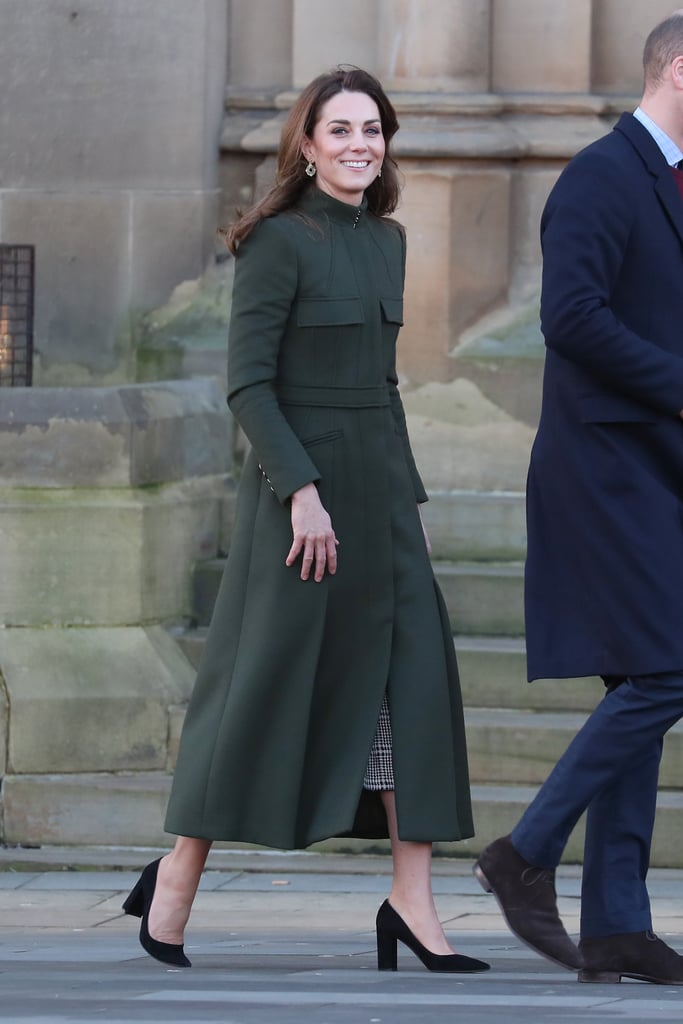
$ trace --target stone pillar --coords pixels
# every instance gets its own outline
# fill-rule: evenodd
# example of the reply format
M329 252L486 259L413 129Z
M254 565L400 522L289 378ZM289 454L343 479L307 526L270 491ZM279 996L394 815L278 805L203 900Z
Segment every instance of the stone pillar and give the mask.
M298 89L306 85L312 78L338 64L349 63L373 71L376 63L377 11L376 5L365 0L345 0L344 5L323 3L318 0L293 0L294 9L293 26L293 86Z
M539 233L540 219L547 197L561 170L561 166L545 167L532 163L518 165L512 173L511 186L510 300L513 304L528 301L539 293L541 277L541 253Z
M247 3L242 0L229 0L229 49L228 82L230 91L234 88L241 93L246 91L283 90L291 87L292 75L292 64L293 0L251 0Z
M409 316L401 335L400 366L402 374L413 384L435 379L450 379L454 373L451 349L463 330L503 301L508 289L510 178L508 170L484 167L460 167L403 160L400 165L407 181L399 217L406 226L408 237L408 259L406 289L406 310Z
M128 800L132 815L159 823L145 834L160 836L162 819L152 782L169 768L177 739L176 725L193 683L194 671L163 624L189 615L191 571L196 559L213 557L223 544L222 529L232 505L229 477L232 427L221 388L215 380L197 380L110 388L0 389L0 462L3 472L0 500L0 716L1 839L11 842L117 842L132 842L145 828L130 827L131 816L116 800ZM99 818L85 819L84 806L100 806ZM122 796L120 771L132 773Z
M513 93L588 93L590 86L591 0L572 0L571 4L551 4L544 0L492 0L492 87L494 92Z
M424 90L434 91L449 90L484 92L489 88L489 46L490 0L378 0L378 42L377 71L386 89L403 91Z
M674 6L670 0L650 0L646 3L629 3L626 8L622 0L596 0L593 7L592 88L595 92L609 94L625 94L631 97L639 97L642 91L642 51L647 36L657 23L672 13Z
M130 377L130 314L161 305L179 281L200 276L214 244L218 151L225 83L227 0L106 0L21 0L0 0L0 165L0 239L36 245L35 384L44 385L121 383Z

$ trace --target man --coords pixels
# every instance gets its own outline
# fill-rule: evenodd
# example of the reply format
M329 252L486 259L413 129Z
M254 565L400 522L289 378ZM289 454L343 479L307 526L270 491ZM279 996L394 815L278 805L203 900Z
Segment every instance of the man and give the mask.
M528 484L528 554L526 572L528 678L601 675L608 690L511 833L485 849L473 870L484 887L494 892L512 930L537 952L573 970L583 982L618 982L625 976L658 983L683 984L683 958L653 934L646 882L663 736L683 715L683 273L683 172L675 167L683 158L683 9L653 29L644 48L645 93L635 114L623 114L612 132L577 155L564 170L550 196L542 218L543 277L541 319L547 348L541 419L532 453ZM570 939L557 914L554 873L570 833L583 811L587 811L579 949Z

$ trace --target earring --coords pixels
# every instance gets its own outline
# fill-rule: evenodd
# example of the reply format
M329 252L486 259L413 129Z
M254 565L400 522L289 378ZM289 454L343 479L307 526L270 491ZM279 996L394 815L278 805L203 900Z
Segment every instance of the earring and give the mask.
M380 179L381 179L382 175L382 170L381 166L379 172L378 170L377 178Z
M314 163L310 159L305 169L305 172L308 177L313 178L316 173L316 168Z

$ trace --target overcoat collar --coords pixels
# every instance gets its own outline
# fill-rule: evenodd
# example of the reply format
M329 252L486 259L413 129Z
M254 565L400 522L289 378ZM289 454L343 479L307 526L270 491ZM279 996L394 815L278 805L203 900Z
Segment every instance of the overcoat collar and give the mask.
M326 215L330 220L356 227L362 223L367 210L367 197L363 197L360 207L340 201L323 191L315 185L311 185L304 192L299 202L299 206L308 215Z
M658 197L682 242L683 242L683 202L674 178L661 150L649 132L632 114L623 113L614 129L625 136L640 156L648 171L654 179L654 187Z

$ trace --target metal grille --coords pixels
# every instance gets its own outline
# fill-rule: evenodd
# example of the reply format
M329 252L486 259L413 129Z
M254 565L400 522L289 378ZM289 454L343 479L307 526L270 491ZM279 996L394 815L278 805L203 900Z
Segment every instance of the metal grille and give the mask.
M16 245L0 244L0 386L27 386L32 384L34 285L34 247L29 245Z

